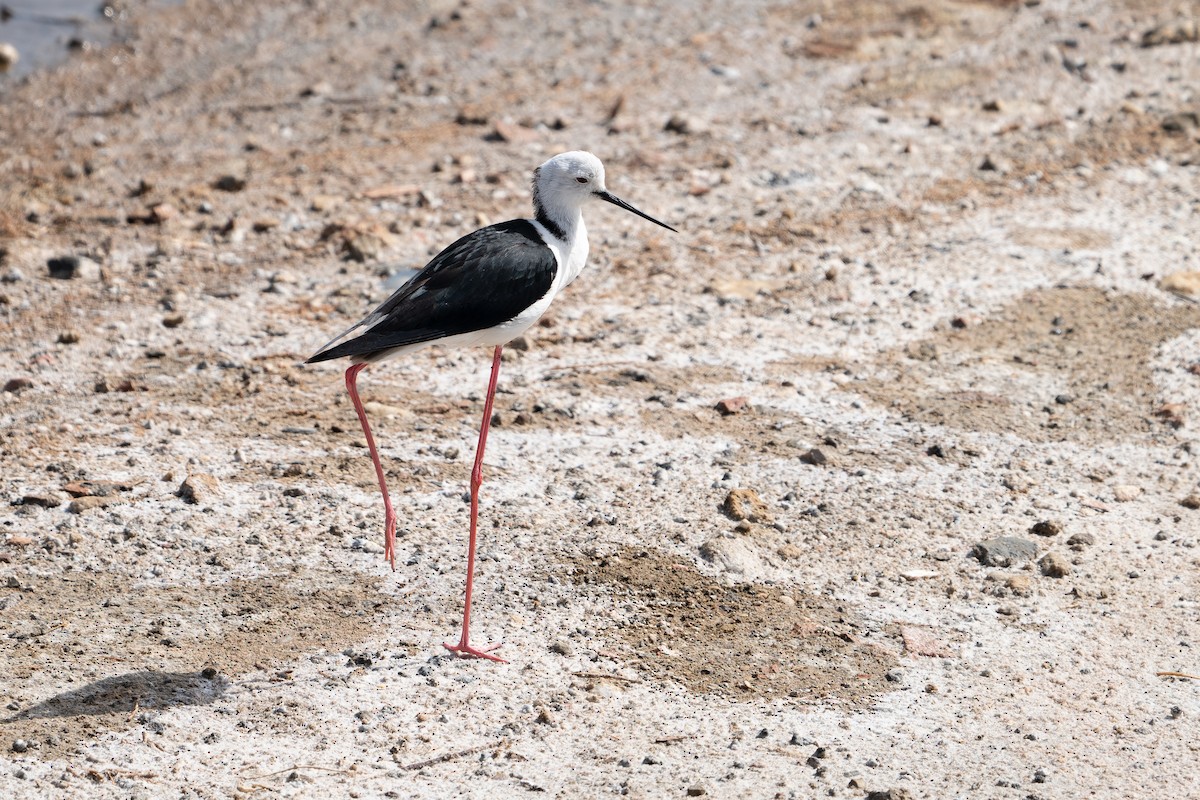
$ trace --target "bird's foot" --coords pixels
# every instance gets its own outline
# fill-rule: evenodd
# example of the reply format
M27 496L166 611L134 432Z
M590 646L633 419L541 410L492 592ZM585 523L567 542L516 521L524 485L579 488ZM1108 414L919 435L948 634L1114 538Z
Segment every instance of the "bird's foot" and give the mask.
M394 515L388 514L385 520L385 558L390 564L393 571L396 571L395 541L396 519Z
M449 643L444 643L444 647L451 652L462 658L481 658L503 663L509 663L504 659L490 653L502 646L504 642L484 645L478 648L469 645L465 637L456 646Z

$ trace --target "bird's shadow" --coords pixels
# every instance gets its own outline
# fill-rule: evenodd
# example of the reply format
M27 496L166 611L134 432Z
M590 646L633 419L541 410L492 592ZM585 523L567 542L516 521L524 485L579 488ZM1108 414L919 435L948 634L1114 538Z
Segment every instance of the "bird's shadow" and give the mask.
M211 668L199 671L182 673L172 672L140 671L109 677L57 695L8 717L4 722L9 723L27 719L93 716L120 713L128 714L140 709L148 710L190 705L208 705L222 696L228 687L226 679Z

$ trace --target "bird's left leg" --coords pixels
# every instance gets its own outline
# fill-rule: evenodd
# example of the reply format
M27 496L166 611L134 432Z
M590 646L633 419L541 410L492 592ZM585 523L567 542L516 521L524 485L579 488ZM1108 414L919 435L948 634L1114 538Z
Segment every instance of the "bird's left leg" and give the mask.
M476 547L479 488L482 482L482 467L486 442L492 415L493 404L501 361L502 346L497 346L494 351L493 361L487 395L485 402L476 455L471 476L469 543L464 614L460 641L457 645L445 644L446 648L460 656L485 658L503 663L508 662L490 652L500 647L502 643L490 644L477 647L469 645L469 629L473 584L473 573Z

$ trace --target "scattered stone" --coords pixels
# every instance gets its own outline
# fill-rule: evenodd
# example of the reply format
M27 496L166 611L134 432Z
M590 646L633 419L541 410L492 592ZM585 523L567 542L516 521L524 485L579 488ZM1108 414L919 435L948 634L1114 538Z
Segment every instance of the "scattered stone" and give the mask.
M1042 574L1048 577L1057 578L1061 578L1070 574L1072 570L1071 565L1067 559L1055 552L1049 552L1040 559L1038 564Z
M998 99L990 99L982 104L982 110L990 112L999 112L1003 110L1002 102Z
M804 549L792 543L786 543L778 548L776 552L781 557L788 560L800 560L805 556L806 552Z
M1192 296L1200 296L1200 271L1181 271L1165 276L1159 283L1160 289L1178 294Z
M552 643L549 649L556 654L568 657L573 655L573 649L567 641L560 639Z
M1011 537L1005 536L983 541L975 545L970 554L986 566L1003 567L1011 567L1030 560L1036 555L1037 547L1034 542L1018 537Z
M1141 487L1133 485L1118 485L1113 487L1113 491L1114 499L1118 502L1130 502L1136 499L1142 495L1144 490Z
M310 210L317 212L323 212L331 210L342 203L342 198L331 195L317 195L312 198L310 202Z
M1068 546L1077 551L1082 550L1084 547L1093 545L1095 541L1094 536L1088 532L1079 532L1071 536L1067 541Z
M700 546L699 553L704 559L730 573L741 576L746 580L753 581L759 576L762 570L761 560L753 549L740 538L714 537Z
M4 386L3 391L10 393L17 393L26 389L32 388L34 384L30 378L23 377L9 379Z
M233 193L243 191L247 184L246 180L232 175L224 175L214 181L213 187L218 190Z
M557 727L558 721L551 711L545 708L541 708L535 720L536 723L546 725L553 727Z
M905 571L900 573L900 577L909 582L934 578L940 576L939 572L932 570L915 569Z
M930 631L923 628L901 625L900 630L904 643L905 649L909 654L943 658L953 657L953 651Z
M47 492L45 493L30 493L23 496L21 500L21 504L31 506L37 506L45 508L51 508L59 506L62 502L62 498L56 494Z
M179 212L174 206L169 203L160 203L153 206L149 209L151 218L155 223L160 224L164 223L179 216Z
M67 483L62 489L74 497L91 496L110 496L133 488L134 484L129 482L98 480L82 480Z
M747 520L751 522L769 525L773 523L773 516L766 502L752 489L732 489L727 495L722 504L722 511L731 519L737 521Z
M27 752L29 748L29 744L26 740L18 738L12 742L11 748L14 752L21 753Z
M194 504L201 504L209 502L220 493L220 486L218 480L212 475L200 473L195 473L188 476L181 484L176 494L186 502Z
M80 342L81 336L78 330L71 329L60 332L57 338L57 342L61 344L74 344Z
M110 496L104 496L90 495L76 498L69 503L66 509L68 513L79 514L91 509L104 507L118 501L118 497L114 495Z
M748 398L743 396L719 400L715 407L722 416L728 416L738 414L748 410L751 408Z
M360 262L378 259L392 244L392 237L385 228L378 224L368 223L354 225L336 224L325 226L320 236L321 241L329 241L335 244L345 259Z
M694 785L687 788L686 793L688 797L695 797L707 795L707 790L705 787L698 785Z
M664 131L675 133L681 135L689 135L702 133L706 127L694 117L678 115L671 116L664 125Z
M1046 537L1058 536L1063 530L1062 524L1056 521L1050 520L1044 520L1036 523L1031 527L1030 532L1035 535Z
M0 42L0 72L6 72L19 61L19 52L16 47L9 43L5 42Z
M1200 494L1191 494L1180 500L1180 504L1185 508L1192 510L1196 510L1200 509Z
M896 787L881 791L873 791L868 793L865 800L912 800L912 795L907 789L900 787Z
M1008 160L998 155L988 154L984 158L979 167L980 171L992 171L1002 175L1006 174L1012 171L1012 163Z
M363 191L362 196L368 199L398 199L420 194L422 188L416 184L388 184L370 188ZM334 201L329 207L340 202L340 198L326 198ZM314 210L325 210L316 207L317 202L320 198L313 199Z
M100 274L99 264L88 258L80 256L71 255L48 259L47 264L50 278L65 280L78 279L91 280L99 278Z
M500 141L511 143L524 143L536 141L538 137L537 132L529 128L499 120L496 120L493 127L493 137Z
M162 322L163 326L170 329L176 328L183 324L186 318L185 314L181 312L176 312L163 317Z
M123 392L129 392L134 390L134 386L131 380L112 377L103 377L95 382L92 390L96 393Z
M1165 403L1155 412L1155 416L1171 427L1178 429L1183 427L1186 421L1186 405L1182 403Z
M1147 48L1171 44L1194 42L1200 40L1200 23L1195 19L1179 19L1174 21L1157 26L1145 32L1141 38L1141 47Z
M818 448L812 448L801 455L799 460L803 463L815 466L824 466L828 464L829 460L823 451Z
M1007 576L1005 580L1006 587L1015 595L1022 597L1027 597L1033 595L1033 584L1031 578L1027 575L1022 574Z
M1161 122L1161 129L1169 133L1181 134L1200 127L1200 113L1189 111L1184 112L1178 112L1170 114L1163 118Z
M333 86L327 81L322 80L308 86L300 91L299 96L303 98L329 96L333 91Z

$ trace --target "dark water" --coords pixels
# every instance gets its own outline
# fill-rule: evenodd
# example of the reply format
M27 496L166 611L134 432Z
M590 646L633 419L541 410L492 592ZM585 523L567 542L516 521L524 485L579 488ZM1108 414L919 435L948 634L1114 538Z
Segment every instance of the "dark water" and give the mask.
M80 49L105 46L115 39L118 25L135 11L140 13L150 6L166 4L161 2L139 2L92 0L0 0L0 42L12 44L19 52L19 61L6 72L0 74L0 84L10 83L31 72L64 61Z

